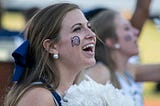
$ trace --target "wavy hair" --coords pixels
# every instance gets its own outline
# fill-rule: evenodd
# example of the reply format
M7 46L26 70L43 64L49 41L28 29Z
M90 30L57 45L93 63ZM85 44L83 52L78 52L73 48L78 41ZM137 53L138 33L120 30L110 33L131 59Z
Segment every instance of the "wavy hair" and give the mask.
M25 72L19 82L14 85L9 92L6 98L5 105L6 106L16 106L19 100L27 90L28 90L34 86L32 83L41 79L44 79L46 83L35 86L48 87L45 85L49 84L53 84L53 87L49 90L54 90L58 87L60 80L59 72L58 71L54 63L54 60L51 54L45 50L43 46L43 42L45 39L49 39L53 40L54 43L56 43L61 39L59 35L59 34L64 16L70 11L76 9L80 9L77 5L69 3L57 3L59 4L54 4L43 9L36 13L27 24L25 32L26 39L28 40L30 45L29 50L29 54L27 59L30 64L30 67L27 67Z

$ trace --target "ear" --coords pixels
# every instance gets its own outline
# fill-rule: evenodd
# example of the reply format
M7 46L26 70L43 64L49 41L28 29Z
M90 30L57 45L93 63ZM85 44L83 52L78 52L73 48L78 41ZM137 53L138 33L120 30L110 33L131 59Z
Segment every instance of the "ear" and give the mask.
M56 46L57 48L56 44L54 44L52 40L48 39L45 39L43 42L43 46L45 49L47 51L52 54L58 53L57 49Z
M113 48L115 43L114 42L113 40L108 38L108 39L105 40L105 45L109 47L109 48Z

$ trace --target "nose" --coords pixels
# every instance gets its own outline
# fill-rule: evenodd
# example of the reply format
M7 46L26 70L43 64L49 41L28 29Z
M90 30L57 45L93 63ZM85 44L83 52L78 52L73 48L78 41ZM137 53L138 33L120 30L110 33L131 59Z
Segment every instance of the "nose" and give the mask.
M92 30L88 28L86 35L87 36L84 38L90 39L94 39L92 40L96 41L96 35Z
M132 30L133 28L133 32L136 37L138 37L139 33L139 30L137 28L133 27Z
M139 30L137 28L133 27L132 28L134 38L133 36L133 38L136 43L137 41L137 39L139 34Z
M86 31L87 37L90 37L88 38L92 37L96 37L95 31L94 33L91 28L87 28Z

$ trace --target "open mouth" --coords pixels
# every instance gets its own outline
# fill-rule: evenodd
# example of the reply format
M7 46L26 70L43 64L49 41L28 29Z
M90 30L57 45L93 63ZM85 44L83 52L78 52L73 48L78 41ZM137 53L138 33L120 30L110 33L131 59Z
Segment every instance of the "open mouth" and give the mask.
M94 49L95 45L91 43L92 44L88 44L84 46L83 46L82 50L86 52L90 52L93 53L94 51Z

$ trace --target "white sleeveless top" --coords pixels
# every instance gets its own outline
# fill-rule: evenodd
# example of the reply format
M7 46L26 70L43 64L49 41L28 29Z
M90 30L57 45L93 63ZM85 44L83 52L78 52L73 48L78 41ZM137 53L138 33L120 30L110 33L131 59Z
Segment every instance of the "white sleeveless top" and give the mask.
M128 80L130 84L128 84L128 83L123 77L120 73L116 72L116 75L119 82L121 86L121 89L125 96L126 95L131 96L135 102L135 106L143 106L143 99L142 95L143 91L142 83L139 83L135 82L135 81L128 71L125 73Z

